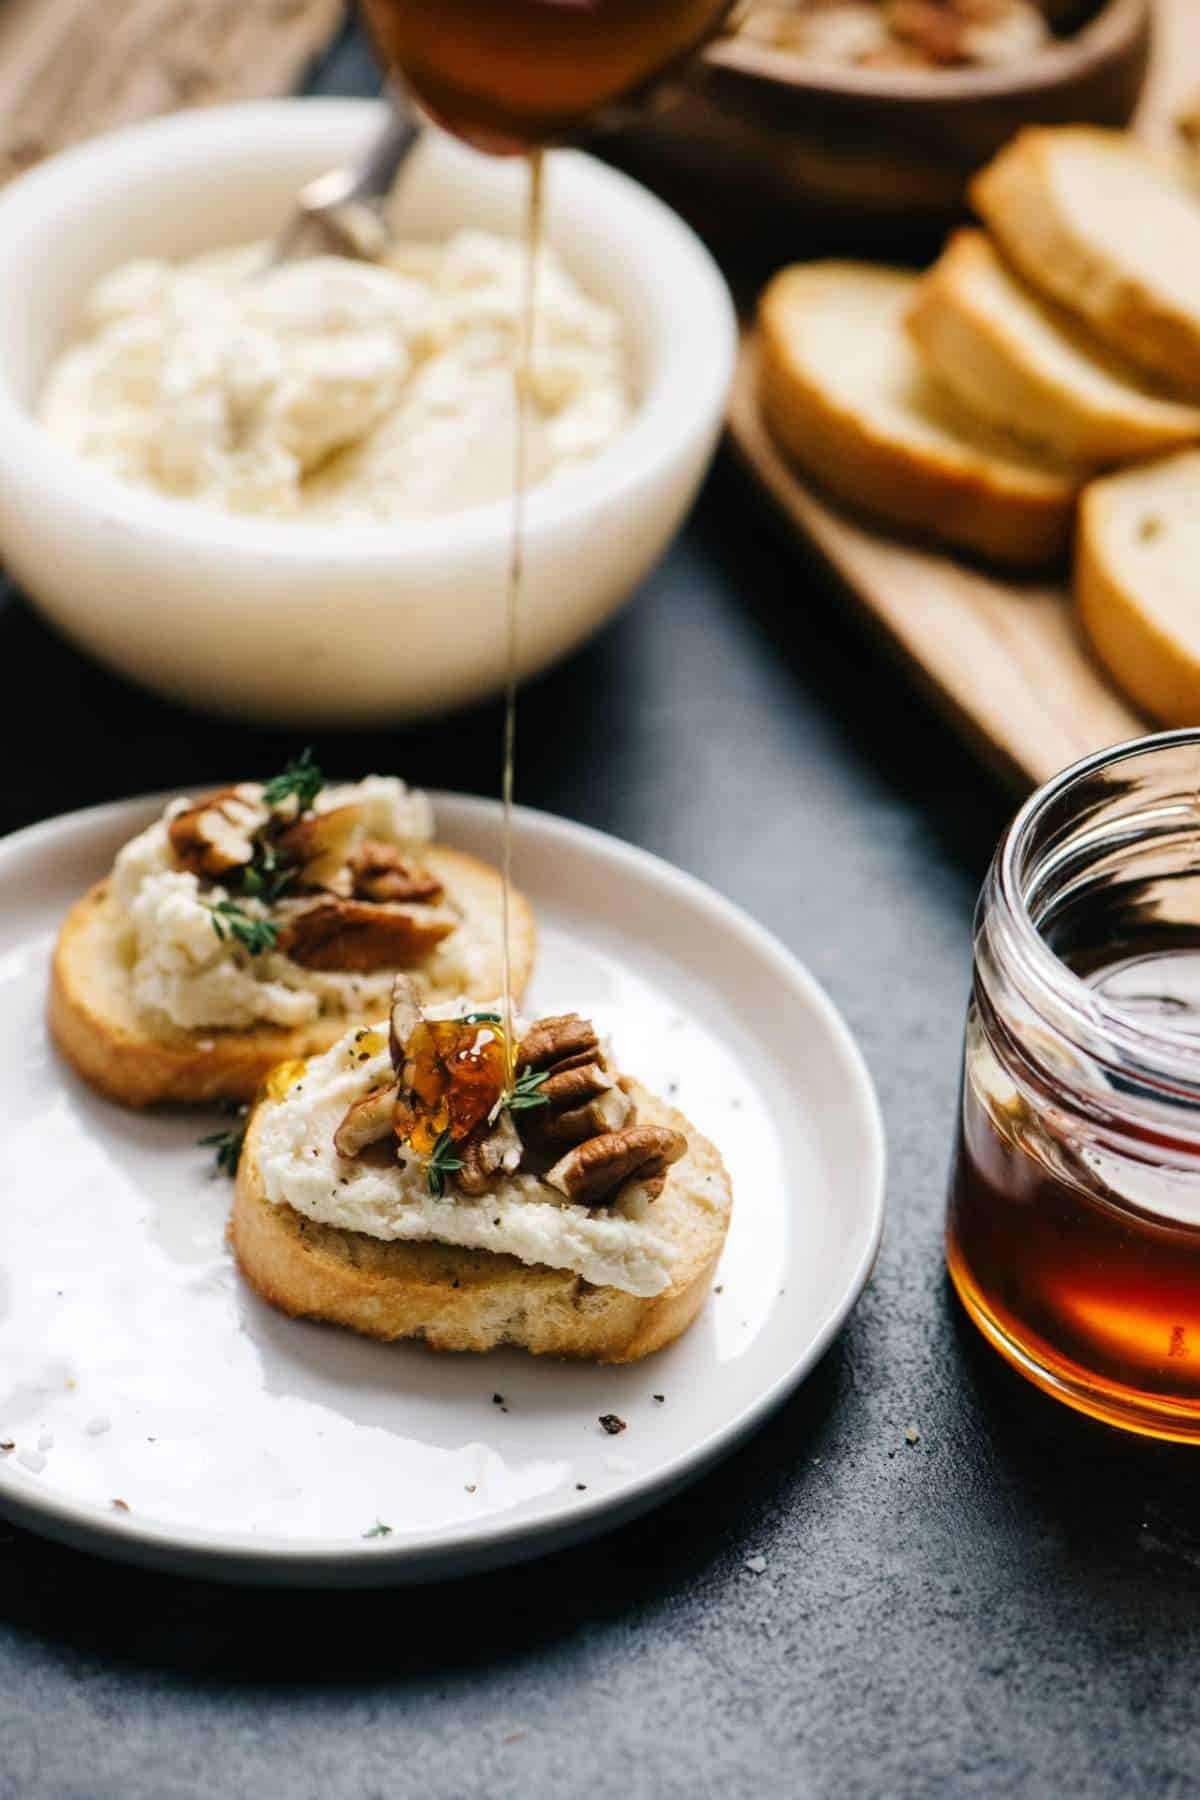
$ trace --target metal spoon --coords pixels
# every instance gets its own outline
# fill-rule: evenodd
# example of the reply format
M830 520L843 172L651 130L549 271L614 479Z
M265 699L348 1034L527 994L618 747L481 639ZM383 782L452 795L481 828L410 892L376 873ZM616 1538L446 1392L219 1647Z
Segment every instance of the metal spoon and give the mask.
M323 254L378 261L393 239L385 207L400 169L421 135L421 125L404 99L393 94L388 123L357 168L337 169L310 182L299 194L296 211L269 250L266 268L272 269L286 263Z

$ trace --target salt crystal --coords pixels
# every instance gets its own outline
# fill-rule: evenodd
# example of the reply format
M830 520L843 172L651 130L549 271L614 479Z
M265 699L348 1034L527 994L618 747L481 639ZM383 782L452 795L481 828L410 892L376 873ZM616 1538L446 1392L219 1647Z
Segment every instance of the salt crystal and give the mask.
M39 1438L37 1447L39 1452L47 1452L53 1449L54 1445L54 1439L52 1434L48 1432L43 1432Z
M606 1467L612 1472L618 1474L631 1474L635 1472L636 1465L628 1458L621 1456L611 1455L606 1458Z
M745 1558L744 1567L752 1573L759 1574L765 1572L768 1563L764 1555L758 1554Z
M18 1462L32 1473L39 1474L45 1469L47 1461L46 1456L38 1451L30 1450L23 1450L18 1453Z
M97 1436L107 1433L111 1428L111 1420L103 1415L92 1418L87 1424L85 1429L88 1435Z

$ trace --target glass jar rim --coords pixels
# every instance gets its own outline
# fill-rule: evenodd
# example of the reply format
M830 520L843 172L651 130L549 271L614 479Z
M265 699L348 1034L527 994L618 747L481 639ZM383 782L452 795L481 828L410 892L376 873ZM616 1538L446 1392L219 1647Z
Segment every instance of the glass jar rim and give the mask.
M994 865L993 895L999 901L1007 929L1006 954L1017 961L1036 992L1049 999L1056 1027L1081 1045L1099 1037L1132 1063L1176 1088L1200 1089L1200 1036L1177 1029L1162 1017L1140 1018L1102 996L1059 957L1039 930L1029 910L1022 878L1022 859L1041 820L1073 788L1106 769L1134 759L1182 747L1200 748L1200 727L1153 733L1105 748L1067 766L1027 798L1005 832Z

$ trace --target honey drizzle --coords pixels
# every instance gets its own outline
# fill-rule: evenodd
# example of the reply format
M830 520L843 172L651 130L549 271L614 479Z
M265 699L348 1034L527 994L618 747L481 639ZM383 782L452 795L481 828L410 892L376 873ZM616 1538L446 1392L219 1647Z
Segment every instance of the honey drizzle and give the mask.
M517 352L514 364L514 466L510 547L506 592L506 662L502 781L502 905L501 910L504 1037L507 1085L511 1087L515 1078L515 1039L513 1016L510 927L520 602L523 586L525 542L525 508L528 480L529 401L532 381L537 275L544 214L544 156L540 148L528 154L528 187L524 239L523 295Z

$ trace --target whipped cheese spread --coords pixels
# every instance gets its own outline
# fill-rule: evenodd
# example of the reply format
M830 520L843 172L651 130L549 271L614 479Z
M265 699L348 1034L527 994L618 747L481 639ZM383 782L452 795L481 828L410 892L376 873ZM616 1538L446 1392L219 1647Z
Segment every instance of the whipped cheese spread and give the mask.
M252 245L204 255L181 265L146 259L121 266L100 282L85 303L77 340L59 355L40 398L41 422L60 444L113 476L222 510L321 523L426 518L508 496L513 486L514 427L513 369L523 307L524 251L518 242L467 229L441 244L400 240L380 265L324 256L265 271L266 246ZM530 484L548 480L590 459L625 427L631 410L619 321L613 311L587 297L548 249L539 263L527 463Z
M168 821L191 803L173 801L162 817L124 847L116 858L111 887L121 951L130 970L134 1002L150 1018L179 1028L246 1027L262 1022L291 1028L327 1013L386 1010L393 979L391 971L359 974L304 968L276 950L251 957L233 938L219 939L213 927L212 906L229 895L219 883L202 886L196 875L178 867L168 839ZM395 778L372 775L358 783L326 786L314 802L318 814L354 802L363 808L359 834L417 852L433 838L433 818L429 798ZM485 928L466 918L434 951L425 970L412 971L419 988L423 979L466 985L495 959ZM251 916L268 916L266 906L239 894L237 905Z
M382 1239L437 1243L512 1255L524 1263L572 1271L596 1286L614 1286L636 1295L651 1296L668 1287L676 1249L654 1229L654 1208L632 1204L633 1217L617 1207L594 1211L570 1202L534 1175L525 1173L499 1179L488 1195L475 1199L452 1193L436 1199L429 1191L425 1162L401 1149L400 1160L384 1164L340 1157L333 1143L335 1130L355 1100L394 1079L387 1049L362 1062L358 1036L353 1030L328 1052L308 1062L301 1077L280 1102L266 1107L259 1126L258 1157L267 1201L286 1205L316 1221ZM428 1018L458 1017L473 1008L472 1001L428 1007Z

